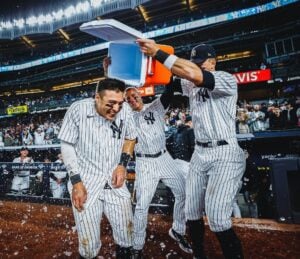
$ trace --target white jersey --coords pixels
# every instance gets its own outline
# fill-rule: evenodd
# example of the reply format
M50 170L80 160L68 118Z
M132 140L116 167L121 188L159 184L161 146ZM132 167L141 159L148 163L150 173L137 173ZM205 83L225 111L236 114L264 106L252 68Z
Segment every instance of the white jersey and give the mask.
M166 112L159 98L149 104L145 104L142 110L138 112L133 112L133 116L137 127L137 137L138 135L137 143L135 147L135 152L138 153L149 154L153 154L157 153L165 148L166 144L166 138L164 132L165 128L164 116Z
M65 171L51 171L56 178L61 179L65 178L67 176L67 172ZM61 164L63 163L62 160L59 159L55 161L55 163L59 163ZM54 180L52 179L50 178L50 180Z
M236 128L235 124L237 95L237 85L236 80L233 75L223 71L213 71L212 73L215 79L215 88L211 91L203 87L194 87L194 83L184 79L181 80L183 94L189 97L191 113L195 130L195 139L201 142L206 142L214 140L224 140L236 138Z
M13 162L14 163L32 163L35 161L30 157L26 157L26 158L22 160L21 157L18 157L14 159ZM22 176L28 176L30 175L30 171L28 170L24 171L26 170L18 171L20 170L15 171L17 172L17 175Z
M98 114L95 108L95 100L91 98L82 100L78 101L72 104L65 115L61 129L58 138L68 143L74 144L75 149L78 161L78 168L82 181L86 188L89 194L85 206L87 207L97 199L102 191L106 182L111 185L112 173L119 163L125 138L128 139L136 139L135 125L133 121L131 110L126 102L113 122L107 120ZM130 193L124 184L121 188L113 189L118 195L125 197L130 197Z
M39 132L41 133L35 132L34 133L34 144L37 145L44 145L45 143L44 136L45 138L45 132Z
M226 72L220 71L213 71L215 85L213 90L209 90L203 87L193 87L194 84L182 79L182 85L183 93L189 97L196 140L203 142L210 142L213 146L207 146L196 145L190 164L190 170L186 182L186 218L189 220L196 220L202 217L205 209L210 229L215 232L220 232L230 229L232 225L231 218L233 202L238 189L239 183L245 169L245 159L243 151L239 146L236 137L236 128L235 126L237 94L237 84L234 76ZM217 141L225 140L222 145L217 145Z

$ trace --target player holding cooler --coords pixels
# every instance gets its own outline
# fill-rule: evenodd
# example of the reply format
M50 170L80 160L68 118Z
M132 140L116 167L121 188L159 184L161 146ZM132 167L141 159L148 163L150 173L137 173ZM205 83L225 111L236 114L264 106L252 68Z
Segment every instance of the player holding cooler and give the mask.
M216 62L216 53L212 46L203 44L194 47L191 53L191 61L179 58L174 55L170 55L159 49L158 45L153 40L145 39L138 39L141 51L147 55L153 57L170 69L172 73L182 78L181 83L183 94L189 97L195 133L196 143L195 150L191 160L190 171L187 179L186 192L186 214L193 244L194 258L206 258L203 245L204 231L203 211L207 215L210 228L216 235L221 245L225 258L243 258L242 246L232 227L231 217L235 195L239 186L239 182L245 169L245 156L237 141L235 127L236 106L237 98L237 84L235 78L229 73L215 70Z

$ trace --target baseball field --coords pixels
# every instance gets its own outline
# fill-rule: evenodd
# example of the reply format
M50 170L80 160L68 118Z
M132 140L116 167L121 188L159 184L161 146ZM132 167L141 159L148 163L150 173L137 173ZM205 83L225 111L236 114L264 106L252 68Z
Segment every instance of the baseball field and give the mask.
M71 208L66 206L0 200L0 258L78 258L77 246L78 246L77 236ZM300 225L284 224L280 224L272 220L250 219L234 219L234 227L241 238L245 253L245 258L300 258ZM192 258L180 250L176 243L168 236L167 232L171 225L172 220L170 216L154 214L150 214L148 228L146 245L144 251L145 258ZM111 230L107 220L105 218L102 222L102 247L98 258L114 258L114 244L112 239ZM220 247L216 239L206 224L205 249L209 258L222 258Z

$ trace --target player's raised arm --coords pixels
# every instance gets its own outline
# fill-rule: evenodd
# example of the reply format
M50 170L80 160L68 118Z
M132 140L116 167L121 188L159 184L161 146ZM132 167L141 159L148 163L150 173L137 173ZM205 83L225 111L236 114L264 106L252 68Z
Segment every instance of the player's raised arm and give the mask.
M138 39L137 42L140 46L141 51L147 55L153 57L161 63L166 67L171 70L172 73L180 77L188 80L192 82L195 86L208 88L212 90L214 86L214 78L212 74L207 71L213 71L214 69L213 62L215 66L215 62L213 60L209 60L212 64L204 69L203 69L194 62L184 59L180 58L175 55L167 53L160 49L158 45L156 44L154 40L148 39Z

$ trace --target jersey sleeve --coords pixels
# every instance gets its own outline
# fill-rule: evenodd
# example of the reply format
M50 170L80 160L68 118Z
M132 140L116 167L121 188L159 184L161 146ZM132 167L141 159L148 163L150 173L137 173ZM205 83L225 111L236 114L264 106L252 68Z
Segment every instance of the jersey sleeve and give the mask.
M166 108L165 109L162 103L160 98L158 98L152 102L149 106L150 110L156 111L158 112L160 116L164 117L165 114L168 109L168 107Z
M193 87L193 83L185 79L181 79L181 85L183 97L184 96L190 97L190 96L192 92Z
M125 135L125 139L132 140L137 138L137 134L135 121L134 120L132 111L131 111L129 107L127 110L128 110L128 116L127 114L128 122L127 120L128 126L127 124Z
M73 103L68 110L65 115L58 137L59 139L68 143L75 144L77 141L79 134L79 117L80 119L79 112L79 107L80 106L75 103Z
M235 95L237 91L237 82L234 76L226 72L222 71L212 71L214 72L210 72L214 75L215 80L215 84L214 88L211 92L214 94L216 94L226 96Z

